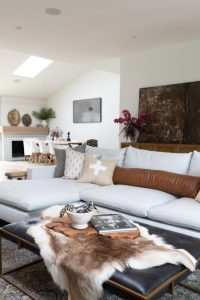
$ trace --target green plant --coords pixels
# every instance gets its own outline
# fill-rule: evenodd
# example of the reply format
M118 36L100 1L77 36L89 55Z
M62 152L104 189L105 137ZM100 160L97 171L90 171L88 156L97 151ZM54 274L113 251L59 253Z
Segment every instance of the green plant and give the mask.
M52 118L56 118L56 112L51 108L42 108L37 112L38 111L33 111L32 114L36 119L41 120L47 120Z

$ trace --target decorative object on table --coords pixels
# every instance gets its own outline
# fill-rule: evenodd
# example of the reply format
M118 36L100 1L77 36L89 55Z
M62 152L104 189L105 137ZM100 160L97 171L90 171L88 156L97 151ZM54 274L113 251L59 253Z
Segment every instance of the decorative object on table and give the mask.
M60 212L59 217L64 217L67 212L78 213L87 213L98 209L94 206L93 202L90 201L88 204L78 205L78 206L76 205L68 204L63 207Z
M51 129L49 135L51 136L52 140L55 140L62 137L63 131L58 128L60 127L56 127L56 128Z
M90 154L85 154L85 158L83 164L82 170L80 175L77 181L79 182L86 183L92 183L103 186L106 185L112 185L113 183L112 179L115 168L117 164L117 160L100 160Z
M71 141L70 134L70 132L67 132L67 140L66 138L67 141Z
M53 231L61 233L68 237L72 238L76 238L86 236L95 237L95 236L99 238L99 237L106 238L104 237L115 239L122 239L120 238L133 239L139 237L140 233L138 227L134 230L127 232L112 233L100 234L97 231L91 224L91 222L89 223L87 228L79 230L76 229L71 226L71 222L67 216L61 218L59 217L53 218L51 222L46 224L46 228L53 230Z
M33 111L32 114L36 119L41 120L41 123L43 127L47 127L48 125L47 121L50 119L55 118L56 118L56 112L51 108L44 108L46 107L42 108L37 112L38 111Z
M11 126L18 126L20 124L21 118L19 111L16 109L14 109L9 112L7 118L8 116L8 120Z
M88 223L91 219L94 212L93 211L84 213L77 213L69 212L68 210L67 215L68 217L71 222L71 224L72 228L77 229L84 229L88 227Z
M24 114L22 117L22 122L24 126L29 127L31 125L32 121L32 119L30 115L28 114Z
M72 205L68 204L64 206L60 213L60 217L62 217L66 214L71 222L71 226L76 229L84 229L88 227L88 223L91 219L93 214L96 209L91 201L89 204L86 204L79 206Z
M76 123L92 123L101 122L102 120L102 98L93 98L91 99L77 100L73 101L73 122Z
M120 135L123 131L124 135L124 136L127 140L128 138L133 142L137 142L140 135L141 131L143 131L146 124L145 122L147 118L147 113L144 113L140 115L137 117L133 117L130 112L126 109L122 111L123 117L121 117L114 119L114 122L117 123L125 125L125 127L121 130Z
M137 228L134 224L134 223L130 221L126 218L120 214L105 214L103 215L99 215L93 216L90 222L97 231L101 234L114 233L119 232L117 233L124 232L128 232L132 231L137 230Z
M175 265L182 264L192 271L194 271L196 266L196 261L194 257L189 254L189 252L174 248L158 236L154 234L150 235L148 231L145 227L139 227L140 235L139 239L129 239L123 238L119 240L100 236L92 236L80 235L75 239L67 237L54 231L52 235L52 230L47 228L46 221L30 226L27 232L33 237L40 249L40 253L54 280L61 288L68 291L68 297L73 300L78 299L94 299L92 300L102 299L103 289L103 283L113 276L116 270L122 272L127 268L140 269L145 269L170 263Z
M141 88L139 94L139 114L148 111L148 126L145 131L141 133L140 140L141 143L177 144L200 144L200 91L200 81L192 82L153 87Z

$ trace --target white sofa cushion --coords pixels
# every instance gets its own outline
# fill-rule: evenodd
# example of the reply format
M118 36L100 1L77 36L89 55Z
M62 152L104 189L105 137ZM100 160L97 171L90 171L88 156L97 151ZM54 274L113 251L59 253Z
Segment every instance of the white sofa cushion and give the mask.
M117 165L122 167L124 163L125 153L126 155L127 148L117 149L108 149L93 147L87 145L85 153L94 154L98 154L98 158L102 160L115 160L117 161Z
M129 147L126 153L124 165L125 168L139 168L146 169L159 170L182 174L187 174L188 172L191 159L192 153L173 153L163 152L151 151L139 149L133 147Z
M194 151L193 154L191 161L189 170L188 175L195 176L200 176L200 152L196 151Z
M165 223L183 227L190 228L197 230L200 230L200 203L199 203L193 199L189 198L181 198L174 201L171 201L162 205L149 209L148 214L148 218Z
M66 202L75 201L80 199L79 192L83 189L91 188L96 186L94 184L86 183L79 183L74 180L69 180L61 178L54 178L56 179L38 180L14 181L9 181L0 183L0 203L4 203L13 207L19 208L25 211L29 211L40 210L47 207L52 206L56 204L65 204Z
M163 204L169 201L173 201L176 197L161 191L150 189L137 187L133 186L119 185L112 185L114 186L99 187L92 189L87 189L80 191L80 196L81 200L88 201L93 201L97 205L106 207L142 217L147 217L147 213L150 208L159 205Z

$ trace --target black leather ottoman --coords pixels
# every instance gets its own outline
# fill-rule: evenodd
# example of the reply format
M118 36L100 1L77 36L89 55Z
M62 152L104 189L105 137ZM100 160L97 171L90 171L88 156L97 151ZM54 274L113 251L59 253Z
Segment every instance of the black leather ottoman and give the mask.
M104 285L104 288L121 297L124 299L157 299L167 292L172 294L175 285L179 283L191 273L186 268L180 265L176 266L169 264L143 270L135 270L128 268L122 273L117 271ZM26 222L10 224L6 225L0 229L0 236L13 242L18 244L19 247L23 247L39 255L38 247L33 240L26 232L29 226L34 223L40 221L37 219ZM200 239L190 237L185 235L162 229L145 225L149 230L150 233L157 234L165 239L168 243L173 245L177 248L182 248L188 251L196 258L200 261ZM1 276L8 281L4 273L2 275L2 254L0 257L0 268ZM200 294L200 290L184 285L184 287L191 289Z

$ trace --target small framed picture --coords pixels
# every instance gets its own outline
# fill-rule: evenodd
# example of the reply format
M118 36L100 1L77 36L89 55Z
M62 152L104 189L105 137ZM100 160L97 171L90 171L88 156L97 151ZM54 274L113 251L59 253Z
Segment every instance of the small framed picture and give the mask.
M76 123L97 123L102 121L102 98L91 98L93 99L74 100L73 103L73 122Z

